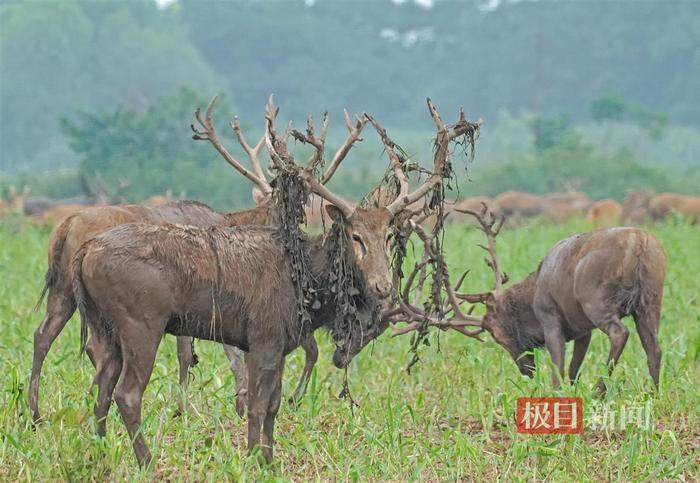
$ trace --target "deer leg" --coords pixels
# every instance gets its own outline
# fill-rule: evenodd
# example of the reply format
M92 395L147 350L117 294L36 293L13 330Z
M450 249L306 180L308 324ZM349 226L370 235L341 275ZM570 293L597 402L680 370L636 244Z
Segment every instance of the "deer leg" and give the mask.
M147 333L144 324L139 324L132 320L127 320L120 328L120 344L122 348L123 365L120 379L114 397L133 444L133 448L140 467L148 466L151 460L151 455L141 431L141 409L143 394L151 376L160 339L155 333Z
M305 352L305 365L299 382L292 396L289 400L289 404L295 408L298 406L306 392L313 368L318 360L318 346L312 333L309 333L302 341L301 346Z
M588 349L591 339L592 332L589 332L585 335L580 337L574 341L574 347L572 359L569 368L569 377L571 382L573 383L577 380L578 373Z
M66 325L76 308L74 300L70 291L56 288L49 290L45 317L34 333L34 346L33 359L28 398L29 406L32 412L34 423L38 423L41 418L39 410L39 383L43 363L54 341Z
M562 328L561 318L557 308L552 301L536 301L533 305L535 313L543 328L546 347L551 357L556 370L552 376L552 381L554 389L560 388L560 381L564 380L565 344L566 340Z
M179 366L179 382L181 390L180 396L178 399L178 411L177 415L185 413L190 405L187 394L189 374L189 370L194 364L194 355L192 349L192 339L189 337L180 336L175 338L177 339L177 351Z
M660 303L648 306L645 311L634 314L634 318L638 334L643 347L647 356L648 367L650 375L658 391L661 359L662 353L658 341L658 331L660 315Z
M270 400L264 422L263 431L263 455L268 463L272 461L273 457L273 452L274 440L273 436L276 417L280 407L282 387L282 377L284 365L284 360L283 358L278 366L278 370L276 376L275 386L270 397Z
M236 403L236 412L242 418L245 414L245 409L248 404L248 376L243 351L233 346L223 345L224 349L230 363L232 373L236 382L236 388L237 390L235 399Z
M608 375L610 376L626 344L629 335L629 331L621 322L618 316L608 308L600 301L605 299L601 297L595 299L591 302L581 304L584 312L591 322L605 333L610 340L611 344L607 362L608 370ZM605 395L606 389L604 380L601 378L597 385L597 390L600 396Z
M261 443L261 433L264 421L267 416L272 396L276 389L277 379L281 377L279 373L279 361L274 357L283 351L267 348L257 348L248 352L248 378L249 384L248 405L248 450L251 455L257 450ZM262 453L267 462L270 462L271 448L262 448Z
M101 437L106 437L106 420L111 404L113 393L121 372L122 366L122 358L120 349L114 342L104 347L101 353L101 358L97 365L99 366L95 379L95 383L98 387L98 394L94 412L96 418L97 434Z

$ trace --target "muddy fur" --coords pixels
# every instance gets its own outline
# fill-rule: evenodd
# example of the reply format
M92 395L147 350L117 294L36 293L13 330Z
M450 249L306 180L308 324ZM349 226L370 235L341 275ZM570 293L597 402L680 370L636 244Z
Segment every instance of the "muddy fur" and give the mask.
M65 326L76 308L71 277L71 259L86 240L122 224L139 222L155 224L166 223L180 223L195 226L206 227L215 225L228 226L244 223L261 224L268 222L269 203L265 202L252 209L234 213L218 213L205 204L195 201L177 201L158 206L130 205L87 207L76 214L66 219L54 228L49 241L48 264L44 285L37 307L47 298L46 314L34 333L34 349L32 369L28 394L29 404L35 422L40 420L38 404L40 375L44 360L53 342ZM180 381L184 388L187 384L187 371L196 360L189 342L179 341ZM245 382L237 375L237 384ZM230 358L236 351L226 351Z
M296 294L284 246L277 228L256 226L199 228L177 225L125 224L101 234L86 243L74 259L72 276L83 325L89 327L103 348L98 353L104 358L96 361L98 396L95 412L98 420L98 433L104 435L104 419L117 380L109 378L115 369L121 372L114 397L133 441L135 454L142 465L150 461L150 453L140 432L141 399L152 370L158 343L165 333L223 342L248 352L249 404L248 441L251 450L258 446L263 427L263 454L269 461L272 456L272 430L279 405L284 356L299 345L300 320L289 308L295 306ZM359 311L358 323L350 325L348 343L336 349L333 359L335 366L345 367L357 352L387 327L378 320L380 297L383 310L389 305L390 273L386 242L392 215L384 208L355 211L343 225L343 254L337 253L336 244L321 236L302 238L302 246L310 263L312 278L320 282L315 289L320 302L311 312L311 331L326 325L336 341L343 325L335 323L339 315L338 298L332 291L333 263L339 259L350 262L349 273L361 275L365 283L356 285L365 290L350 294Z

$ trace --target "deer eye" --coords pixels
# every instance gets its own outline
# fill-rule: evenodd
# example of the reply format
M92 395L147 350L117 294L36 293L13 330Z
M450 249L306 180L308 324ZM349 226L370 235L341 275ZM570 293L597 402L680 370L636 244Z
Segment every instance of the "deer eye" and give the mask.
M352 236L352 240L358 244L360 245L361 251L361 257L365 257L367 253L367 250L365 245L362 239L357 233L353 233Z

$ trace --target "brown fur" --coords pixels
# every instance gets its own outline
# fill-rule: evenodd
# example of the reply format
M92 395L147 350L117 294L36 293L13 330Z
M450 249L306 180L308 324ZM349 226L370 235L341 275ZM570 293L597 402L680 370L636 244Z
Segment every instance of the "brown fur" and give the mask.
M249 404L248 441L250 451L263 442L263 454L268 461L272 459L273 428L280 401L281 381L285 355L299 345L299 334L305 331L289 308L295 306L296 296L284 248L275 228L249 226L234 228L213 227L205 229L191 227L130 224L112 229L87 242L73 260L74 293L84 321L104 347L102 360L97 361L98 404L95 409L100 434L105 434L104 421L117 380L115 399L133 442L138 462L143 465L150 461L150 453L139 430L142 395L151 373L158 344L165 333L202 338L236 346L248 352ZM324 325L334 332L337 310L330 280L331 260L343 255L360 270L366 288L358 294L361 321L376 316L375 299L387 309L391 287L387 241L392 215L384 208L356 209L350 218L344 220L347 250L344 254L330 254L322 236L304 240L320 303L312 313L312 331ZM374 319L374 323L353 324L349 342L336 350L333 359L335 366L345 367L357 352L386 328L386 324ZM343 215L332 205L329 210L336 221Z
M666 217L672 212L676 212L681 216L688 219L693 223L700 223L700 197L671 193L662 193L653 196L649 202L648 208L650 217L654 220L660 220Z
M661 351L658 344L659 321L666 265L666 257L658 240L645 231L634 228L611 228L573 236L559 242L547 254L538 269L521 282L501 292L493 293L486 299L487 311L483 325L513 357L524 374L530 375L534 366L533 357L525 353L537 347L546 346L560 372L553 378L556 387L559 374L563 378L565 341L576 340L569 378L575 379L588 346L592 330L598 328L607 334L612 344L608 361L610 369L616 364L627 340L628 331L619 319L629 314L634 317L638 333L648 357L648 367L654 383L658 388ZM602 378L598 386L600 392L606 391Z
M628 193L623 202L623 213L622 218L624 223L636 225L646 222L649 216L648 209L650 200L653 196L653 192L649 190L636 190Z
M530 193L518 191L507 191L496 196L494 199L502 214L509 219L533 216L540 214L542 209L542 201L540 197Z
M40 376L43 362L53 342L66 324L75 310L76 306L72 291L72 281L70 277L70 262L82 243L99 234L124 223L146 222L155 224L176 223L205 227L216 225L229 226L241 224L262 224L267 222L267 205L262 205L246 211L221 214L216 212L206 205L195 201L178 201L158 206L133 205L86 207L57 225L52 232L49 240L48 265L44 286L37 307L48 293L46 315L34 334L34 354L29 393L29 404L35 422L41 418L38 406ZM181 385L186 388L188 368L195 362L189 341L178 341ZM237 384L242 392L237 401L237 411L242 415L245 405L245 383L244 374L237 374ZM308 359L312 356L313 362L308 362L310 372L314 361L315 341L309 340L304 343ZM299 384L304 384L308 375L306 369ZM90 346L88 352L92 359L92 352L97 349ZM226 351L231 357L237 351Z
M570 191L566 192L560 192L548 193L542 197L542 213L556 223L564 223L573 217L578 216L583 216L590 204L590 201L585 193L576 191Z
M590 207L586 215L586 220L593 225L597 227L608 227L617 226L621 220L623 212L623 207L620 203L613 199L604 199L594 202Z
M53 226L67 218L86 208L84 205L58 205L50 208L45 211L30 216L29 218L31 223L38 226Z

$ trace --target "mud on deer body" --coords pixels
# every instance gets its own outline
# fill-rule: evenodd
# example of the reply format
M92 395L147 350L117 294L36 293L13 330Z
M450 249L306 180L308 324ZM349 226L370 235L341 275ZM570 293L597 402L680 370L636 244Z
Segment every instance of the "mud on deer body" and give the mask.
M254 194L258 195L255 208L229 213L218 213L202 203L190 201L177 201L155 206L131 205L88 207L65 219L55 227L50 237L48 255L48 268L43 289L37 307L48 296L45 316L34 334L34 352L28 399L34 422L41 420L39 408L39 384L43 363L52 345L71 317L76 307L72 291L70 261L83 243L98 234L125 223L150 223L154 224L171 223L203 227L214 226L234 226L246 224L266 225L274 215L269 212L269 195L272 190L262 168L260 156L265 144L264 134L254 147L246 141L236 117L231 127L249 159L251 168L247 168L223 147L213 126L211 119L216 97L209 104L203 117L198 112L197 117L200 127L196 139L209 141L228 163L254 183ZM243 415L246 404L247 385L242 352L234 347L227 347L225 351L231 363L239 393L236 402L237 413ZM337 151L323 177L322 182L328 182L335 171L355 142L361 139L360 133L366 121L362 117L352 126L346 112L346 121L349 133L347 139ZM304 393L319 352L314 339L310 337L301 342L307 356L305 366L294 394L295 400L299 400ZM190 338L178 337L179 381L185 393L187 386L189 369L195 361ZM92 342L88 344L88 353L93 361L93 352L102 349ZM180 411L185 411L185 401L178 399Z
M556 244L546 255L537 269L520 282L504 290L498 284L494 290L480 294L461 294L458 298L474 303L484 303L487 310L479 325L510 353L523 374L531 375L534 368L534 360L530 352L545 345L557 369L552 380L556 388L564 374L565 342L574 339L574 353L569 370L570 380L575 380L589 345L593 329L598 328L608 336L611 346L608 358L609 376L617 363L627 341L628 331L619 319L629 315L634 318L638 334L647 355L648 370L654 383L658 388L661 353L658 341L659 322L667 258L659 241L649 233L637 228L611 228L569 237ZM495 257L495 235L482 223L490 243L491 252ZM598 384L598 391L602 393L607 389L602 378Z

